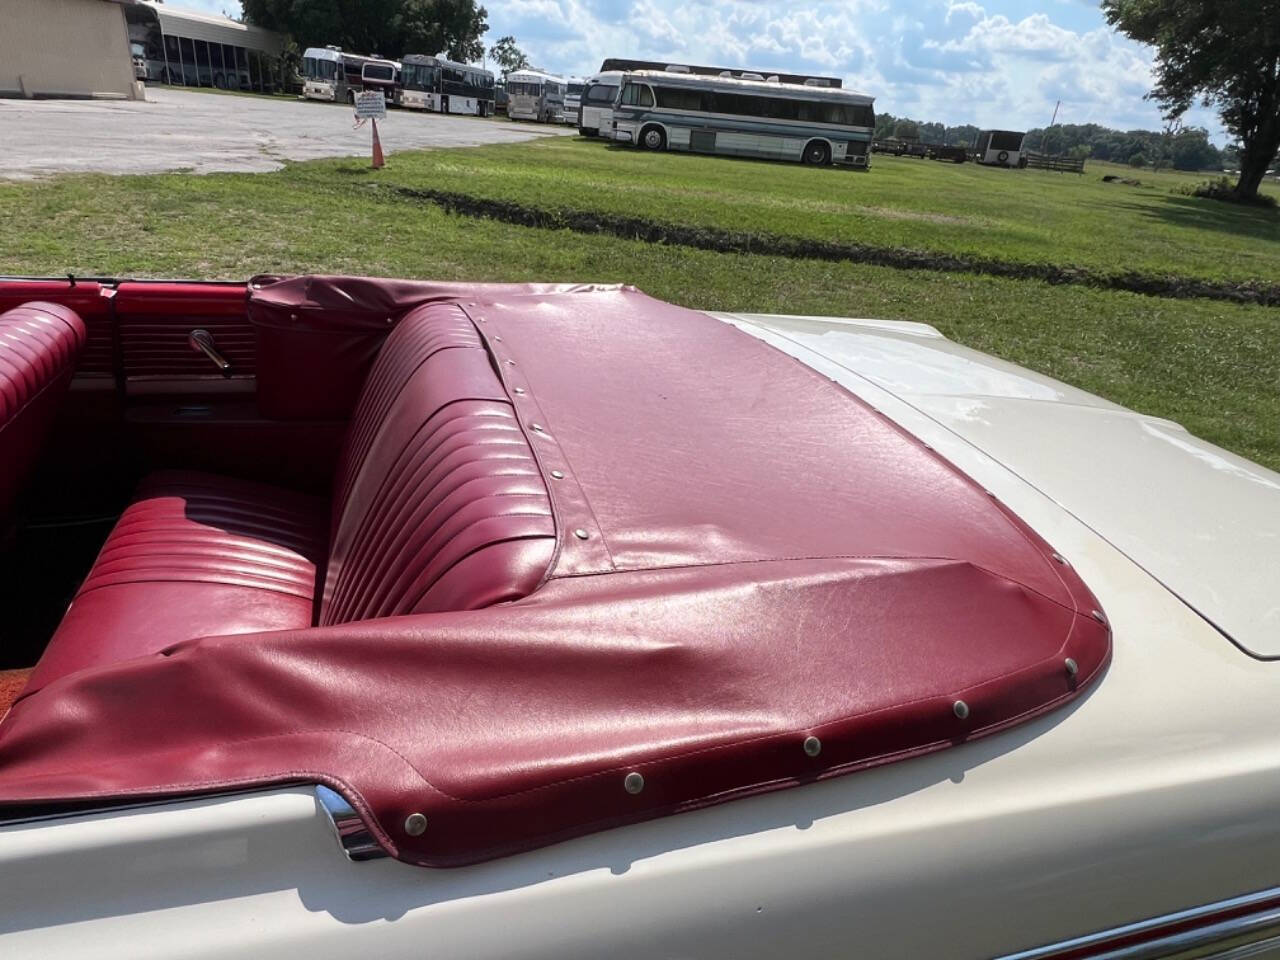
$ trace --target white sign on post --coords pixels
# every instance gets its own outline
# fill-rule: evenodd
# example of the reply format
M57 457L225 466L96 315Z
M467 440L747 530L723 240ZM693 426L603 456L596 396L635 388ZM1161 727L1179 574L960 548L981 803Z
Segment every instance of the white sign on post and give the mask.
M386 115L386 102L382 91L378 90L362 91L357 95L355 105L355 116L360 119L384 119Z

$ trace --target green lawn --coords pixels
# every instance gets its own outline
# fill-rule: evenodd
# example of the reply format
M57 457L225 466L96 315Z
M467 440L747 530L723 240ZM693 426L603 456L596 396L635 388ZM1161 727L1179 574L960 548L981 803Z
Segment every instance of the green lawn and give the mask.
M327 161L296 165L272 174L110 176L63 176L48 181L0 184L0 219L5 225L0 274L147 276L242 279L259 272L324 272L453 279L629 282L659 297L692 307L909 319L932 323L952 338L1055 376L1134 408L1180 421L1197 434L1280 470L1280 310L1205 301L1168 300L1074 286L758 256L727 255L560 231L539 230L450 215L366 185L423 176L435 164L466 169L470 158L488 169L500 151L486 149L395 157L386 171L371 174L361 162ZM572 144L562 152L553 142L542 150L505 147L535 173L557 178L574 157L593 170L596 156L613 156L589 144ZM730 163L726 167L782 178L823 172ZM865 176L832 170L832 184L874 184L882 169ZM654 216L670 212L666 204L634 193L634 209ZM985 169L965 176L998 176ZM773 200L787 203L778 187ZM933 169L940 178L956 171Z
M1177 194L1174 188L1206 179L1208 175L1158 174L1091 162L1085 175L1009 170L876 155L870 172L672 153L657 154L575 138L550 138L525 144L456 151L424 151L392 156L384 181L515 201L540 208L601 211L673 222L977 256L1021 263L1057 263L1108 272L1134 271L1220 280L1280 282L1280 211L1242 207ZM360 160L316 164L301 175L332 183L334 168L359 167ZM1101 182L1104 172L1140 180L1142 187ZM394 151L394 128L389 126L383 143Z

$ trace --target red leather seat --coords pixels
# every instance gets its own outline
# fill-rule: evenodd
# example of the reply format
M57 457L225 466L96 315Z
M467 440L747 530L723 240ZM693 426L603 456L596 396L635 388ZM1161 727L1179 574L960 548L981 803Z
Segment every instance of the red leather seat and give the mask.
M547 490L502 384L493 371L488 354L470 320L455 304L432 304L409 313L392 332L369 373L340 463L334 489L333 531L319 621L326 624L445 609L471 609L526 595L536 587L552 559L555 533Z
M295 628L445 609L470 609L525 596L537 587L554 554L555 534L548 492L486 349L465 313L452 304L434 304L409 313L389 336L367 379L340 459L332 502L269 486L196 473L161 473L145 482L111 534L30 680L28 693L70 672L162 650L182 640Z
M13 503L35 460L74 370L75 363L85 342L85 327L80 317L69 308L50 303L32 302L0 313L0 491L0 527L9 516Z
M159 651L179 641L204 636L304 627L312 624L317 566L324 553L327 502L265 485L205 474L173 472L153 475L140 486L136 500L119 519L30 679L27 693L75 670Z

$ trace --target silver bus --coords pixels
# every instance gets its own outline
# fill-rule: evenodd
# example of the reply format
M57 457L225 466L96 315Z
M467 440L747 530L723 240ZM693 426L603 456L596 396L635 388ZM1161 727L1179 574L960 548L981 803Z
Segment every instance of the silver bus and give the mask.
M321 48L307 48L303 55L303 94L305 98L325 101L354 103L357 94L365 90L381 90L388 103L393 103L400 73L400 64L392 60L343 52L338 46L328 46Z
M874 124L873 97L838 88L782 83L773 79L757 80L657 71L625 73L613 111L613 139L651 150L673 150L797 161L815 165L842 164L868 168Z
M508 73L506 87L509 95L508 116L514 120L530 120L546 123L556 122L563 115L566 84L565 78L535 70L521 70Z
M560 119L563 123L573 126L579 125L580 116L581 100L586 81L583 77L570 76L566 80L566 89L564 99L564 105Z
M479 67L458 63L432 56L409 54L401 58L401 83L398 102L403 107L430 111L487 117L493 115L495 98L495 79L493 73Z
M598 73L586 82L581 98L578 125L579 134L583 136L612 138L612 105L618 94L623 73L616 71Z

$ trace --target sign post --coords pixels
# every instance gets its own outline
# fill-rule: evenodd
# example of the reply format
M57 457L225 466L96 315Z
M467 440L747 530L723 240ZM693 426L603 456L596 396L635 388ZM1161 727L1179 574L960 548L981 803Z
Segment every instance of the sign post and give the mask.
M370 119L372 127L372 168L379 169L385 165L384 158L378 134L376 120L386 116L386 102L382 91L378 90L363 91L357 95L355 105L355 115L358 120Z

